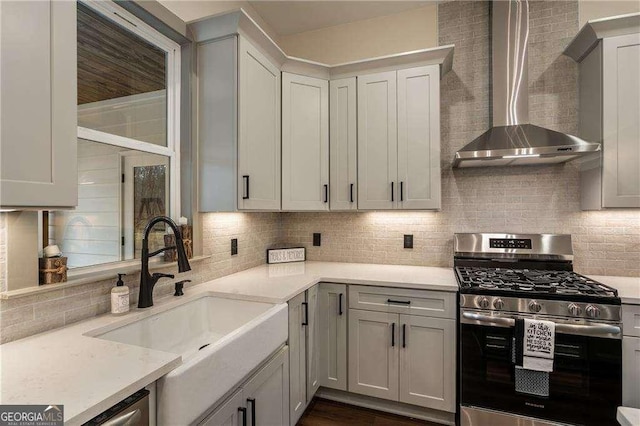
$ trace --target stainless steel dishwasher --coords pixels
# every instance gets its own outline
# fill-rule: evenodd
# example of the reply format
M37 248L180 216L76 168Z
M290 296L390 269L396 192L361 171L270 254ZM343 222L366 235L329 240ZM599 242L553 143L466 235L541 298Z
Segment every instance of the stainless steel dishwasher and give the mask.
M84 424L84 426L94 426L98 425L107 426L149 426L149 390L142 389L125 399Z

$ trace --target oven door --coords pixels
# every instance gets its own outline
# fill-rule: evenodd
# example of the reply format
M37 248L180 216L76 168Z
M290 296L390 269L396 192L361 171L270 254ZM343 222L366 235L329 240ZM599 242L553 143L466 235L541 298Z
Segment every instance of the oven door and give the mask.
M533 383L523 382L521 372L516 373L515 356L514 316L494 319L480 312L462 312L461 317L460 369L461 391L461 405L484 408L563 423L595 426L616 425L616 409L621 403L621 377L622 373L621 358L621 332L618 326L606 324L577 326L568 324L556 324L556 333L553 372L536 376ZM540 376L549 381L545 391L540 392L539 381ZM516 375L518 375L518 389L516 390Z

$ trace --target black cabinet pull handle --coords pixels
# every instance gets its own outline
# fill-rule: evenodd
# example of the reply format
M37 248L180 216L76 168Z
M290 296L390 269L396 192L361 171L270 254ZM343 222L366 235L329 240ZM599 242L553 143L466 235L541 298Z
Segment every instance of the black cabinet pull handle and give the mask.
M304 326L308 326L308 303L306 302L302 302L302 306L304 307L304 320L302 324Z
M243 175L243 178L245 186L246 191L245 194L247 195L243 195L243 199L249 199L249 175Z
M256 402L255 398L247 398L247 404L251 404L251 417L252 421L251 422L252 426L256 426Z
M391 200L393 203L394 199L394 182L391 182Z
M400 200L402 203L403 199L403 183L401 180L400 185Z
M341 293L339 294L338 313L340 316L343 315L343 310L342 306L343 294Z
M242 407L239 407L238 410L239 411L241 416L242 416L242 426L247 426L247 412L246 408Z
M328 201L328 184L324 184L324 203L327 203Z
M354 185L352 182L350 185L350 202L353 203L354 201L354 195L353 193Z
M389 299L387 301L388 304L397 304L410 305L411 303L411 301L405 301Z
M406 346L406 324L403 324L402 327L402 333L403 337L402 347L405 348Z
M391 334L392 332L391 341L391 346L394 347L395 345L395 323L396 322L392 323L392 329Z

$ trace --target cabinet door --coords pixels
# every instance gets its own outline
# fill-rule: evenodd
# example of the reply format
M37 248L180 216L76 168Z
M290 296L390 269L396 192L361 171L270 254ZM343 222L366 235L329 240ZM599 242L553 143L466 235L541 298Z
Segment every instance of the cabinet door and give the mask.
M640 338L624 336L622 344L623 348L623 398L622 405L629 407L640 408Z
M349 310L349 379L348 388L350 392L396 401L398 400L398 356L399 346L398 337L399 315L380 312L374 312L358 310Z
M247 409L248 424L257 425L289 425L289 377L288 348L284 347L268 364L255 374L243 388L244 403Z
M244 422L242 417L248 415L246 414L242 392L243 391L239 390L199 424L203 426L239 426L246 423Z
M306 407L306 339L305 335L306 329L306 310L305 293L303 292L289 301L289 338L290 398L290 424L295 425L303 413Z
M283 73L282 100L282 210L329 210L329 153L328 82L324 80L287 73Z
M281 115L280 100L280 70L244 38L239 36L239 114L238 167L238 208L252 210L280 210L280 183L281 169L280 165L281 147L280 119Z
M357 210L357 144L356 77L330 81L330 183L331 187L330 196L330 210Z
M400 374L399 379L400 385L399 398L400 402L451 412L455 412L455 362L456 358L455 349L455 320L406 315L400 315L399 339L400 343Z
M306 354L307 368L307 372L306 385L307 387L306 396L307 405L315 394L320 385L320 364L319 360L320 354L319 340L320 334L320 312L318 308L319 304L318 295L318 284L306 290L307 295L306 299L308 312L308 322L306 338L307 350Z
M320 355L320 384L325 387L347 391L347 289L345 284L320 283L319 287L320 335L319 341Z
M22 2L18 1L2 1L0 5L0 41L2 54L0 60L0 112L0 207L72 207L77 205L77 106L76 3L55 1Z
M397 121L396 98L396 71L360 76L357 83L358 114L358 209L396 209L398 199L397 162Z
M638 118L640 114L640 73L640 34L634 34L603 39L603 206L608 208L625 207L640 208L640 122Z
M238 69L237 62L238 46L237 37L231 37L209 42L201 43L197 45L197 133L198 183L198 212L237 211L238 181L237 158L238 154L237 137L237 87Z
M398 193L399 207L403 209L440 209L441 176L440 171L440 132L439 87L440 72L438 64L423 67L401 70L397 72L398 80Z

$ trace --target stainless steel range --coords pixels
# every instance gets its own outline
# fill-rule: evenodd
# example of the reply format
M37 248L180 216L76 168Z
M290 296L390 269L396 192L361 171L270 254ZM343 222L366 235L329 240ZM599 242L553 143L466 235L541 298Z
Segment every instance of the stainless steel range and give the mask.
M548 425L561 424L584 425L616 425L616 409L621 403L621 302L616 290L573 271L573 255L570 235L532 234L456 234L454 238L454 267L460 290L460 344L459 353L461 425ZM520 318L533 318L553 321L555 325L555 350L552 373L539 373L515 368L517 351L515 324Z

